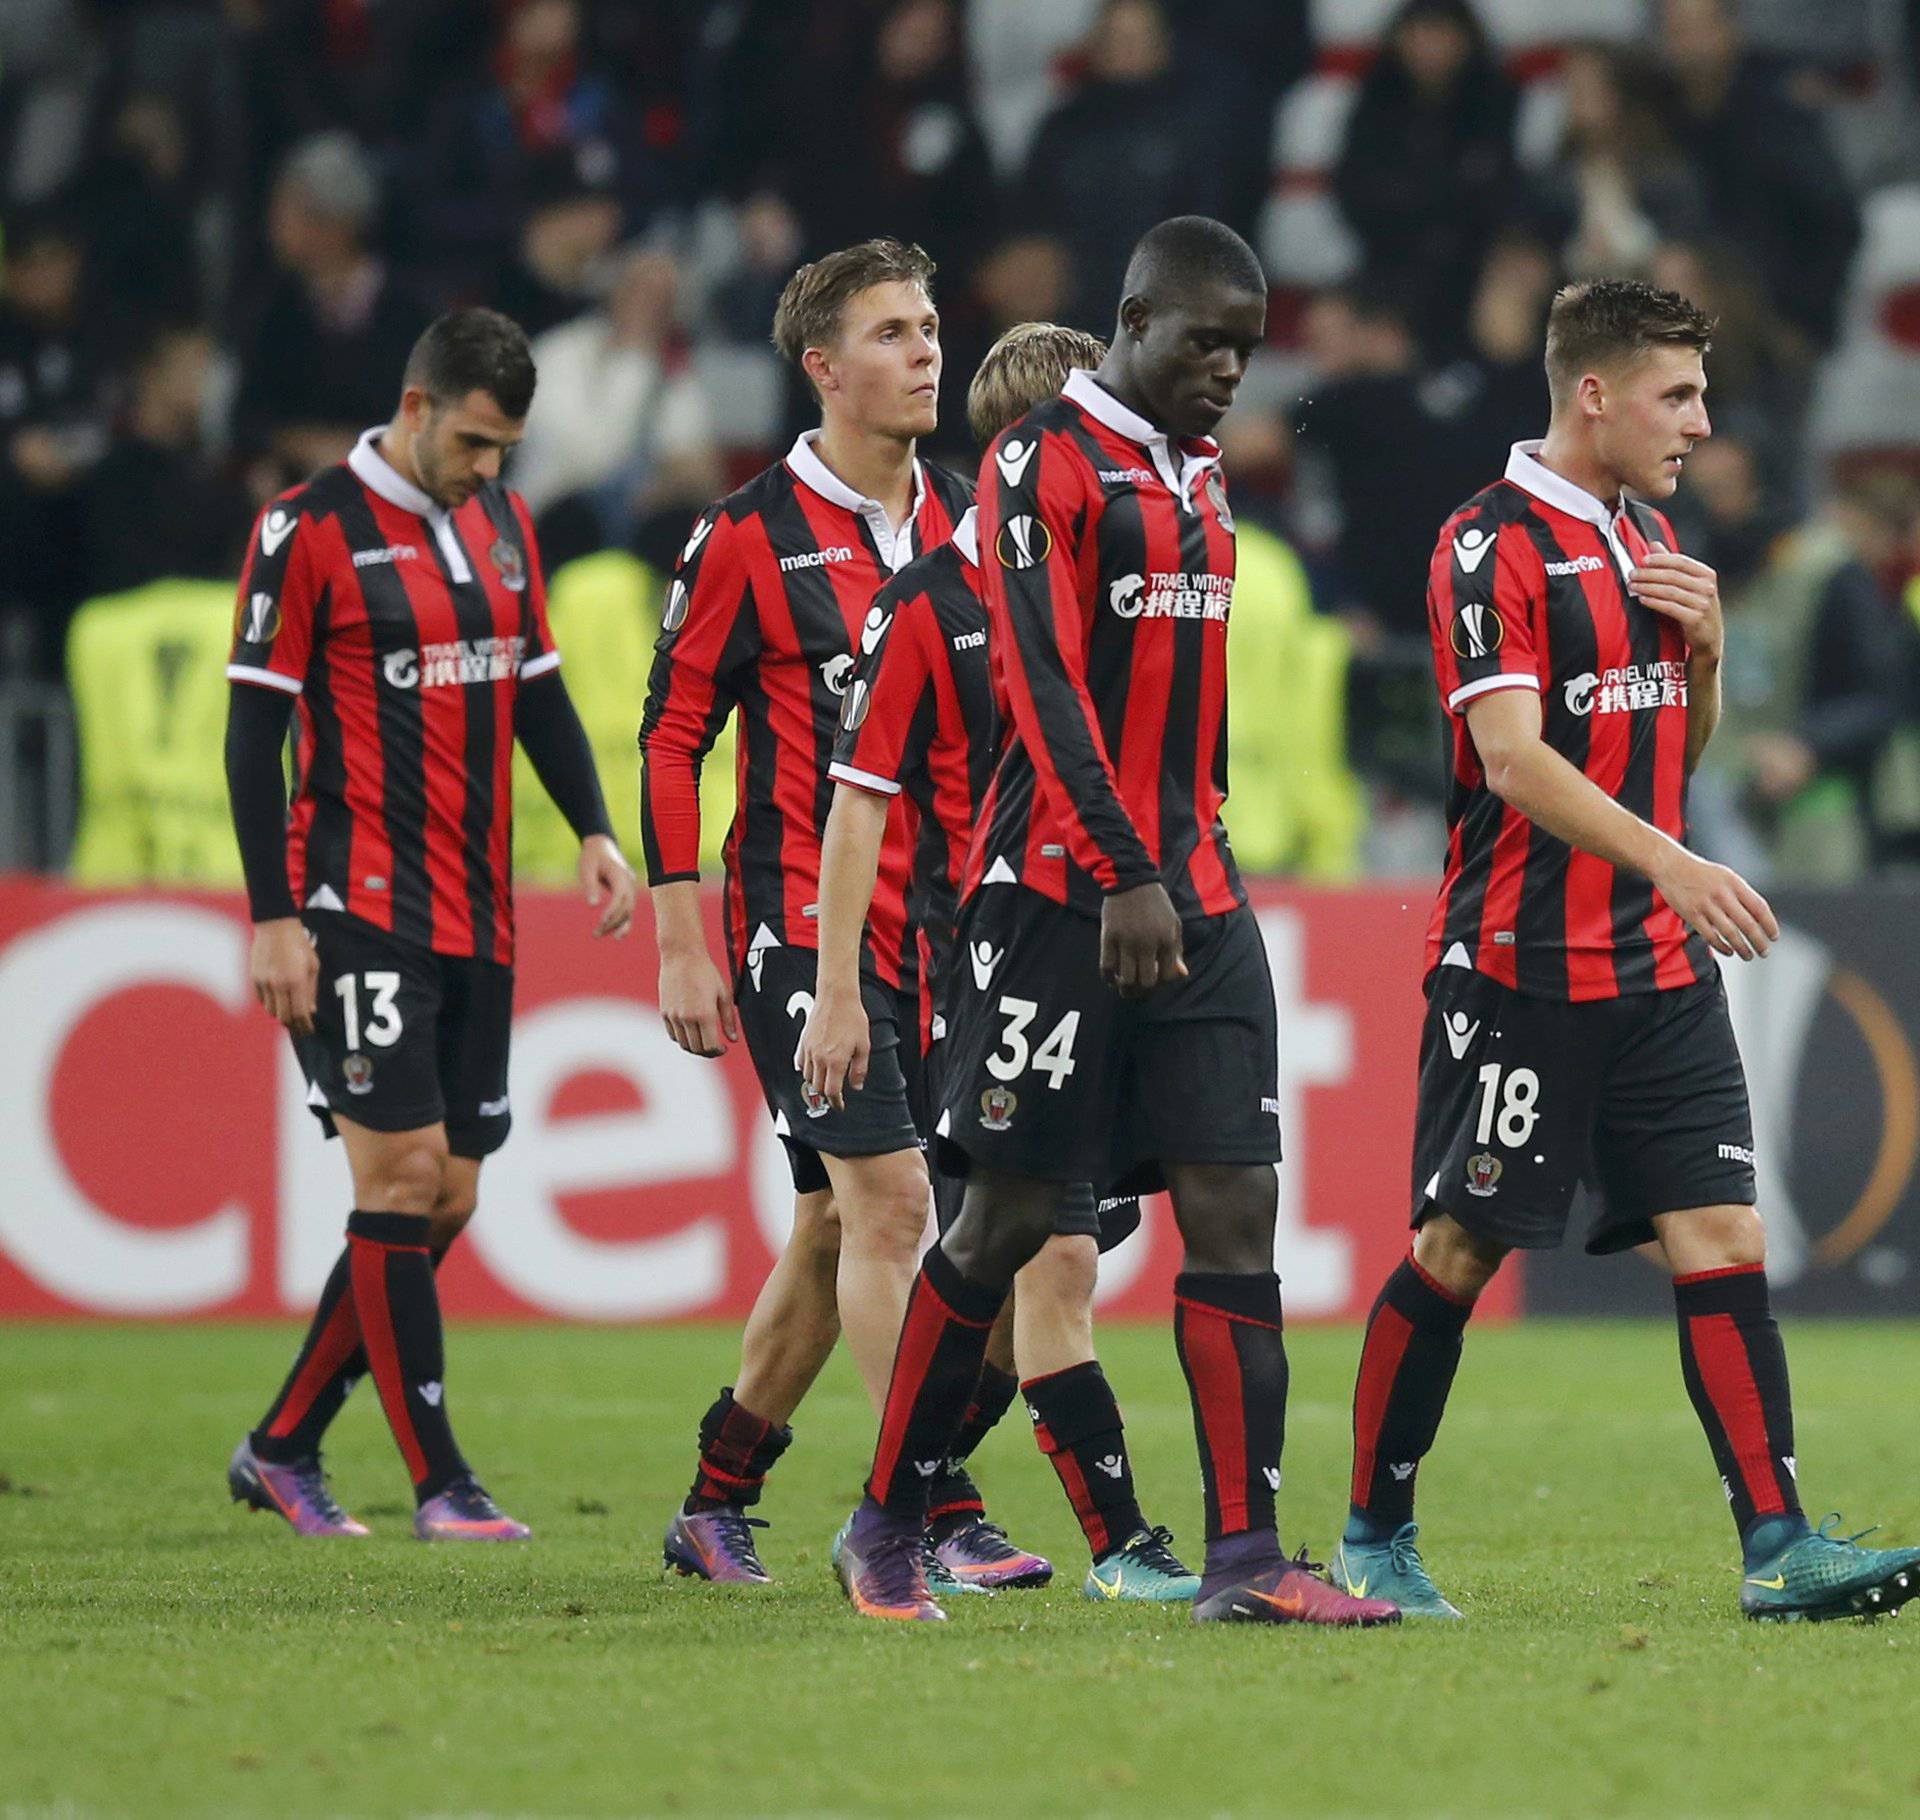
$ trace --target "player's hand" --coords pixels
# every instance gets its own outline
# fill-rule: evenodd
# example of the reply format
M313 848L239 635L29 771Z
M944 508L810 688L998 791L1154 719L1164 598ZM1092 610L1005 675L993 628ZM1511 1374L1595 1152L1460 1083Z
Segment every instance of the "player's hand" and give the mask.
M313 1033L320 959L308 931L297 917L284 917L255 924L250 963L251 982L258 1001L289 1030L302 1035Z
M1719 953L1746 960L1763 957L1780 934L1777 919L1765 899L1735 871L1676 846L1673 857L1654 877L1653 882L1671 908Z
M1685 637L1690 655L1718 662L1724 646L1724 626L1716 571L1694 558L1668 550L1656 543L1628 578L1631 591L1644 605L1676 622Z
M583 841L578 864L578 875L590 907L598 907L604 899L606 906L594 929L595 937L624 936L629 932L635 907L637 884L635 874L611 837L595 833Z
M794 1057L805 1086L824 1097L836 1109L843 1109L845 1091L859 1091L866 1081L871 1051L870 1026L857 988L851 992L828 991L818 994L808 1016Z
M1100 967L1102 981L1116 988L1123 998L1145 998L1163 983L1186 976L1181 925L1164 886L1158 880L1107 896L1103 904L1101 922Z
M739 1039L738 1019L731 992L704 945L696 950L662 956L659 983L659 999L664 1021L676 1044L691 1054L713 1059L725 1053L725 1046Z

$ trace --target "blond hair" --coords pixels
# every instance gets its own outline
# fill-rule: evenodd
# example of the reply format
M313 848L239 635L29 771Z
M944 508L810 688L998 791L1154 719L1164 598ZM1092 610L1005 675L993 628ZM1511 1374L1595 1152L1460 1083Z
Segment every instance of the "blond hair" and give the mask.
M1030 321L1008 330L993 344L970 383L967 398L967 417L974 435L983 446L1036 406L1059 394L1073 368L1096 369L1106 356L1107 345L1093 334L1051 323Z

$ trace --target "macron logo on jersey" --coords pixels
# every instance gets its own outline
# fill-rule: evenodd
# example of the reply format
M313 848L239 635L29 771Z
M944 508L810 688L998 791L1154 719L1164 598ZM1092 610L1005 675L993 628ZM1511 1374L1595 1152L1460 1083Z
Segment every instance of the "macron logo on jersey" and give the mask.
M854 552L850 546L831 546L814 551L801 553L781 558L778 565L781 572L786 573L824 567L832 563L852 560Z
M702 517L696 524L681 552L680 561L682 565L690 561L700 549L713 527L714 519Z
M890 623L891 614L877 606L869 610L861 633L860 644L863 655L870 655L882 640Z
M1607 566L1603 558L1590 554L1585 554L1565 561L1544 563L1545 574L1550 577L1563 577L1604 570Z
M283 508L274 508L261 523L260 540L263 553L269 557L275 555L291 534L297 522L296 517Z
M1453 552L1463 571L1470 575L1475 573L1497 541L1497 535L1477 526L1470 526L1460 531L1454 540Z
M1019 487L1038 447L1038 439L1026 440L1013 439L1005 443L996 454L996 462L1003 479L1009 487Z

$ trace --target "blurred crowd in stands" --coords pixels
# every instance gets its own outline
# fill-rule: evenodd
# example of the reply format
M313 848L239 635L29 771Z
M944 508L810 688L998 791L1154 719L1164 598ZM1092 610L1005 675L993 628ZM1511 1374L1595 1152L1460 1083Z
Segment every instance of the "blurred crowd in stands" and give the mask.
M1012 322L1047 317L1110 333L1123 260L1138 232L1169 213L1218 214L1258 247L1274 284L1268 342L1226 432L1243 559L1235 607L1234 833L1245 864L1321 878L1436 868L1440 757L1422 594L1437 525L1546 420L1539 346L1547 301L1570 276L1640 274L1693 295L1721 319L1709 370L1716 435L1690 462L1674 513L1685 543L1719 568L1730 621L1726 717L1695 799L1700 844L1768 881L1842 880L1920 860L1920 169L1912 0L924 0L6 0L0 14L0 806L0 864L61 860L65 830L31 830L20 795L61 763L34 717L70 685L86 749L139 721L102 680L116 666L202 664L203 654L127 657L141 597L198 601L216 664L252 513L389 414L410 341L448 303L490 302L534 334L540 386L513 476L538 517L545 556L599 664L604 762L627 767L662 579L695 511L785 448L806 402L767 344L774 298L798 260L875 232L920 240L939 260L948 403L934 455L971 467L959 399L978 356Z

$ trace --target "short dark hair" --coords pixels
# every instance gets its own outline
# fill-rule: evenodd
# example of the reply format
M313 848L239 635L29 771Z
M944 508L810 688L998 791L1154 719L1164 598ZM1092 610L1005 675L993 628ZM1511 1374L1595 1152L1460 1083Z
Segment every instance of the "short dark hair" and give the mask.
M1717 322L1685 297L1638 280L1603 279L1569 285L1556 294L1548 315L1545 362L1551 395L1558 402L1586 371L1630 364L1657 347L1687 347L1703 354L1710 348Z
M833 252L800 267L784 287L775 312L771 339L782 356L804 373L803 358L808 348L828 346L838 333L847 304L858 294L877 285L896 281L916 285L931 297L935 261L919 246L882 236Z
M499 312L477 307L450 311L432 322L415 343L407 362L403 384L424 390L437 404L456 403L477 389L489 395L508 418L518 420L526 417L535 391L536 373L528 338L519 324Z
M1164 301L1170 289L1184 289L1195 281L1209 281L1265 297L1269 288L1263 267L1250 245L1228 225L1209 217L1192 215L1169 218L1155 225L1137 242L1127 262L1122 295L1137 295L1150 302Z

